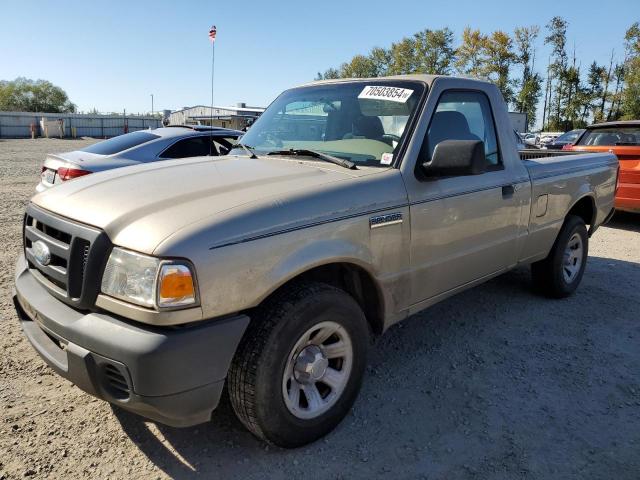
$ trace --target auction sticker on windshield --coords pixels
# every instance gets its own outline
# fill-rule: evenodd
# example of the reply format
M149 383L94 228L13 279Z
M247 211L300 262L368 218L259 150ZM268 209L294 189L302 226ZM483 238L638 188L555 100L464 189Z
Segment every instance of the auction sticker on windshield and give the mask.
M413 92L413 90L403 88L387 86L366 86L358 96L358 98L365 99L384 100L402 103L406 103Z

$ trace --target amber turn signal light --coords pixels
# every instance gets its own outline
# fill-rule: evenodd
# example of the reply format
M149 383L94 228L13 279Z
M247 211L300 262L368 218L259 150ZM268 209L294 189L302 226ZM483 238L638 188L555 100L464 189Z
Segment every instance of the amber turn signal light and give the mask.
M164 264L161 268L158 280L158 307L168 307L183 306L195 303L196 299L194 280L191 270L186 265L176 264Z

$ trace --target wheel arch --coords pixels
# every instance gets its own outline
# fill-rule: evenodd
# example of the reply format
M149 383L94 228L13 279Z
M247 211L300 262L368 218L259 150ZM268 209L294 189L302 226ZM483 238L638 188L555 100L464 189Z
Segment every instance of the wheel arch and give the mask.
M341 260L317 264L298 272L278 285L263 298L260 303L263 303L292 284L298 282L313 281L325 283L341 289L353 297L362 309L373 333L378 336L383 333L385 324L384 319L385 304L382 289L372 273L360 263L352 260Z
M594 225L596 220L597 210L594 198L592 194L587 194L578 199L569 209L565 217L565 222L568 215L574 215L583 219L585 223L590 226L589 233L590 235L594 230Z

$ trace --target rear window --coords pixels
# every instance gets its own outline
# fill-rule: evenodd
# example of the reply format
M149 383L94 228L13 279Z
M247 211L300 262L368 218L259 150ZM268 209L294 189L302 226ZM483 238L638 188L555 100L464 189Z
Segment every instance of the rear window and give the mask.
M580 139L577 144L587 146L633 146L640 145L640 126L635 126L631 127L613 127L589 129L585 133Z
M112 155L128 149L148 142L158 138L160 136L146 132L139 131L118 136L92 145L81 150L81 151L103 155Z

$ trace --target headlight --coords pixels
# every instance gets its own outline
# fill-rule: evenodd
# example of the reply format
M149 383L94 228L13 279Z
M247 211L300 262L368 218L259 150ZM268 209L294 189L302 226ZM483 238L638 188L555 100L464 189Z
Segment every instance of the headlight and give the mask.
M176 262L169 262L153 257L136 253L116 247L112 251L104 271L101 287L102 292L113 297L145 307L182 307L196 303L195 285L191 268L187 265Z

